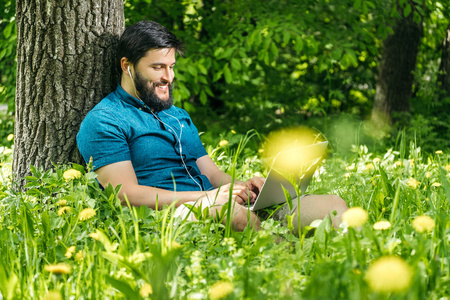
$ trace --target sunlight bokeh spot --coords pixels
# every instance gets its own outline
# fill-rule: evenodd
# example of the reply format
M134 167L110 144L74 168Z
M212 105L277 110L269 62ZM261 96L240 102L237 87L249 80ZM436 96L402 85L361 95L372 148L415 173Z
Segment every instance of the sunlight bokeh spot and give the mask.
M286 172L292 175L297 175L305 171L305 170L320 157L310 148L305 146L311 145L323 141L323 139L319 133L311 129L304 127L293 127L274 132L269 135L263 151L264 160L269 168L273 167L282 173Z

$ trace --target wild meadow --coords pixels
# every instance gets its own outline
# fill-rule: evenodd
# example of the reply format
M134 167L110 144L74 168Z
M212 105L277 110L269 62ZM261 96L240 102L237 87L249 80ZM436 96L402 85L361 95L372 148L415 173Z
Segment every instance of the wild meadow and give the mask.
M233 232L228 224L217 224L210 216L200 217L199 222L187 222L173 217L174 206L153 209L121 205L117 196L118 188L100 189L90 168L78 165L56 166L54 170L32 169L24 191L17 191L11 178L12 148L7 146L0 147L1 168L0 179L0 299L448 299L450 295L450 174L449 153L439 149L425 155L418 146L403 140L397 146L377 155L364 145L353 145L351 155L344 157L331 152L317 171L308 191L314 194L339 194L351 208L343 217L344 223L337 229L333 228L329 219L317 220L303 230L299 237L293 235L288 228L271 219L265 220L260 231ZM267 171L260 159L261 150L250 142L238 153L236 145L242 136L233 131L207 146L207 150L220 167L235 174L236 178L247 178L254 175L265 175Z

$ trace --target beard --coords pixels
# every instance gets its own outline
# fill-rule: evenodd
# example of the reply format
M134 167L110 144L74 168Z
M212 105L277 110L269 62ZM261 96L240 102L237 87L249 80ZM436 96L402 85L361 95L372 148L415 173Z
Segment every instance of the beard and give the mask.
M168 87L169 95L168 99L166 100L161 99L156 93L156 89L158 84L162 84L162 82L154 82L149 85L149 81L142 77L140 73L136 71L135 74L135 86L140 96L140 99L155 112L162 111L170 108L173 104L173 99L172 90L173 86L172 83L168 83Z

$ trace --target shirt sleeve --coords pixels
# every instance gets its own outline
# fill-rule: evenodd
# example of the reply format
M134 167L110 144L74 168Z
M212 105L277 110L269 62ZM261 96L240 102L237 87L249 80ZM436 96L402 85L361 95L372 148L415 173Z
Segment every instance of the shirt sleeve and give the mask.
M91 157L93 158L93 166L94 170L106 165L118 162L131 160L130 150L127 141L126 130L118 119L109 111L102 109L90 111L82 123L77 138L77 146L86 163L88 163Z

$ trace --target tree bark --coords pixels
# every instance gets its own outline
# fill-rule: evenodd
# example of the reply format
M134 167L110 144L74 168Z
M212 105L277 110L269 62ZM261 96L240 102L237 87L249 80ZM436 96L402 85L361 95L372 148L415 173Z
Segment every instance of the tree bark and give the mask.
M17 38L18 42L17 53L17 69L15 139L13 167L14 178L22 185L22 178L29 173L30 165L47 169L51 168L53 163L62 164L72 162L81 163L82 159L76 147L76 137L81 121L87 112L107 94L113 90L117 80L114 62L116 43L124 28L123 0L73 0L69 1L49 0L17 0L16 5Z
M440 67L440 73L439 80L441 87L441 88L444 92L445 97L450 97L450 25L449 23L447 30L446 36L443 42L443 46Z
M372 120L378 123L390 123L393 112L410 112L410 106L409 100L412 94L412 88L414 77L413 72L415 68L419 47L420 40L422 35L422 25L415 22L411 13L408 17L399 19L393 29L394 33L388 36L383 44L383 51L379 69L379 75L376 86L376 91L372 113Z

